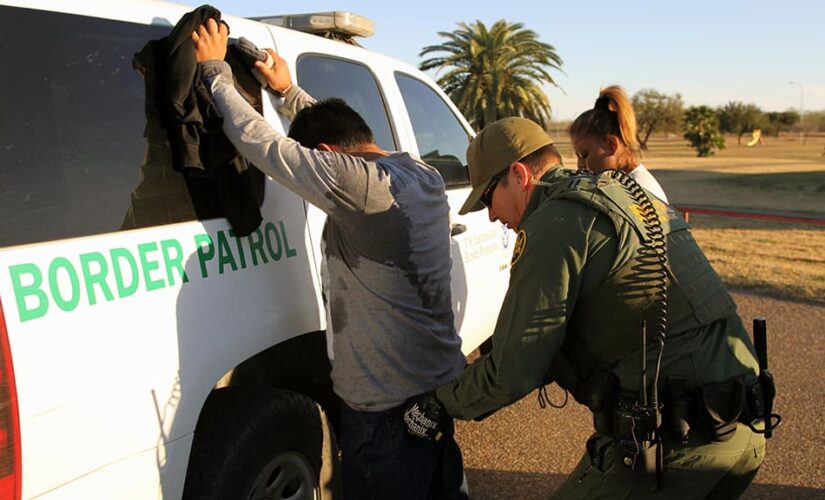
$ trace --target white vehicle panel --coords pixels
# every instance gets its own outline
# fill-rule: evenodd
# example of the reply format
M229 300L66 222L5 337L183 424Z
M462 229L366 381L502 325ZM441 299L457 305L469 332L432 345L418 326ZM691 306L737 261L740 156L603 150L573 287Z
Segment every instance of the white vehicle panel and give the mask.
M102 467L89 474L80 477L66 484L37 496L38 499L51 500L107 499L127 500L166 499L180 499L183 492L186 469L186 462L192 442L192 434L172 443L168 443L162 448L147 450L125 458L119 461Z
M294 335L320 329L316 295L309 283L310 270L302 205L293 197L294 210L273 212L279 219L267 218L273 247L267 263L252 264L248 246L244 247L247 269L243 269L236 254L236 271L227 264L220 267L217 256L200 264L194 237L207 233L215 241L226 240L236 252L236 242L218 235L229 233L226 221L181 224L2 250L0 254L0 274L9 277L9 266L31 264L46 270L57 256L64 257L79 270L78 255L98 251L105 255L112 248L133 249L142 244L164 241L179 241L185 256L185 271L190 282L184 284L174 270L176 284L148 292L140 270L141 289L127 297L90 305L83 284L75 288L82 294L76 309L66 313L51 303L45 316L21 322L15 302L15 291L7 279L0 282L17 383L26 494L36 494L116 460L193 432L202 404L214 384L228 370L255 353ZM72 294L67 272L59 272L57 282L65 297ZM162 263L147 275L156 282L167 279ZM112 274L105 278L111 291L118 287ZM122 269L124 281L131 284L132 276L128 269ZM160 251L146 252L150 262L159 257ZM279 261L271 256L278 253L275 240L281 238Z

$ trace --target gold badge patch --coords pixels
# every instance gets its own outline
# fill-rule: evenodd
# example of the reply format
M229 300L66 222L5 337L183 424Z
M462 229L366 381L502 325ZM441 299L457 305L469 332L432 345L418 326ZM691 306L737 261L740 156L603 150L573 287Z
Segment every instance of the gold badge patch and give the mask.
M526 244L527 239L526 234L524 230L520 230L515 241L514 248L511 260L511 267L515 265L523 254Z
M657 198L651 197L651 202L654 208L661 219L672 220L676 218L676 213L674 209ZM629 207L630 211L637 217L639 221L644 222L645 219L642 208L637 204L631 204Z

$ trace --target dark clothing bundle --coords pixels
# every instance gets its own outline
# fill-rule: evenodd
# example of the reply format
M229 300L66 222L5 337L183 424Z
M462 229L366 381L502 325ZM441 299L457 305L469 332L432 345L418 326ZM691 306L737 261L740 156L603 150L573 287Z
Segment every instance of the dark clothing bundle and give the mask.
M220 23L221 12L210 6L203 6L183 16L167 37L149 42L133 61L134 67L143 75L147 85L147 101L155 101L161 126L165 129L171 150L172 168L185 176L195 211L199 219L226 216L238 237L248 235L256 229L262 220L260 209L263 197L264 175L241 156L222 131L222 118L208 90L202 82L190 34L211 17ZM232 66L236 88L257 111L261 113L261 88L248 67L243 64L238 50L230 46L226 60ZM150 89L150 81L155 83ZM150 114L147 109L147 122Z

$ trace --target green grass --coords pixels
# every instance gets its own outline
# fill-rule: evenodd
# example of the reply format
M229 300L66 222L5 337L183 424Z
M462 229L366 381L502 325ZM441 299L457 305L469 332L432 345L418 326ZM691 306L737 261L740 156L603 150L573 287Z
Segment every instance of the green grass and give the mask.
M819 226L705 216L691 216L693 234L715 268L729 286L774 296L825 304L825 227Z

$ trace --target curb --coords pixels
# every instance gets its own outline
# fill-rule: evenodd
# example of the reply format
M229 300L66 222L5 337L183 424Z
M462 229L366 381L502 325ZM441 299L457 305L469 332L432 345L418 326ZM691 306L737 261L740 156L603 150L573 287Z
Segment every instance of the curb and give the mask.
M775 212L742 211L714 208L707 207L685 206L673 206L684 215L684 217L688 222L690 213L705 215L712 215L728 217L784 222L825 226L825 217L795 215Z

